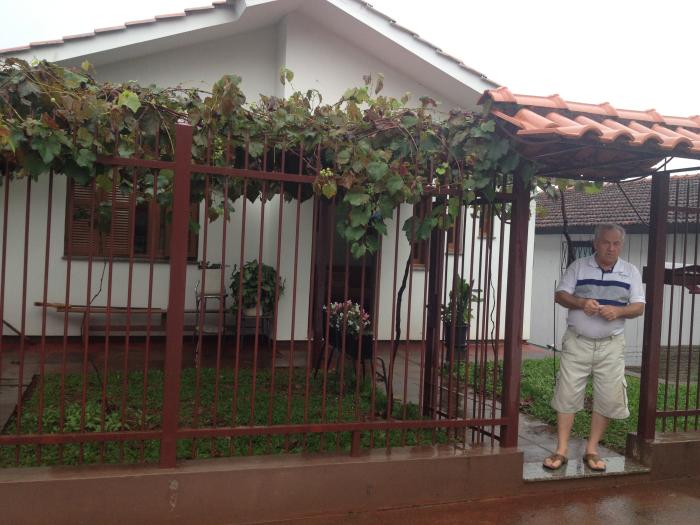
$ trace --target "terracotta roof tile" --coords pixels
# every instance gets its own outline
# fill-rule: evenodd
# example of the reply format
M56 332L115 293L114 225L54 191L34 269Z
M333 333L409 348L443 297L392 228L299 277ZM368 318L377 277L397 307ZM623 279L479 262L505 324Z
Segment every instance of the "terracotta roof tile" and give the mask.
M117 25L119 26L114 26L102 28L96 28L93 32L97 34L100 33L105 33L110 32L121 31L126 29L126 25Z
M26 45L24 46L18 46L2 50L3 53L8 54L15 52L25 51L31 49L31 45Z
M145 19L141 20L129 21L125 22L124 26L130 27L138 25L152 24L156 22L156 18L152 18L150 19Z
M207 11L215 9L215 5L205 5L207 6L202 6L185 8L184 11L186 13L203 11Z
M649 223L651 195L651 178L645 178L640 180L620 183L623 191L615 184L605 184L600 192L590 194L572 189L566 190L564 201L570 231L590 231L594 225L604 222L611 222L626 226L637 226ZM700 173L683 176L675 176L670 178L669 205L673 207L677 201L681 207L699 208ZM560 198L554 200L544 193L536 195L537 207L536 228L537 233L551 233L561 231L563 223ZM685 215L681 213L677 216L674 211L669 210L668 219L670 223L676 222L685 224ZM687 217L690 223L700 224L699 213L691 214Z
M155 17L156 20L164 20L176 18L181 18L186 16L188 15L184 12L181 12L177 13L173 13L157 15Z
M38 41L32 42L28 45L31 47L41 47L55 45L64 43L62 39L57 39L59 40L54 40Z
M663 157L672 156L700 159L700 116L685 117L663 116L653 109L642 111L615 108L610 103L594 104L566 101L558 95L544 96L518 95L503 87L485 92L479 103L491 102L491 113L506 124L507 132L514 138L521 153L539 163L542 174L582 178L623 179L646 172ZM569 152L573 142L582 149L574 164ZM608 165L602 167L603 158ZM613 153L612 145L618 153Z
M189 15L195 15L199 12L208 11L221 7L230 7L226 0L214 1L209 5L185 8L183 12L158 15L149 19L129 21L119 25L101 28L97 28L90 32L80 34L65 36L60 39L45 41L33 42L26 46L13 47L13 48L0 49L0 55L9 55L14 52L26 51L32 48L56 45L61 45L68 41L94 37L100 34L125 30L132 27L157 23L179 18L185 17Z
M94 37L95 35L94 30L93 32L78 34L65 36L61 38L63 41L80 39Z

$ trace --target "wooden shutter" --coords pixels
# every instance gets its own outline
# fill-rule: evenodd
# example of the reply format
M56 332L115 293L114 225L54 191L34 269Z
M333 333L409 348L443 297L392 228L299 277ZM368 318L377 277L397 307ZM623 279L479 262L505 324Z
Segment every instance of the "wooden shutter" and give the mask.
M91 237L92 229L90 223L91 208L97 205L97 198L93 199L94 192L90 186L81 186L71 181L69 185L69 191L67 207L66 222L65 253L74 256L85 256L90 255L90 248L95 246L96 238ZM96 250L93 250L92 255L97 255Z
M136 206L135 198L132 199L131 195L123 193L117 190L113 199L112 192L104 194L105 202L111 202L112 210L110 227L108 232L102 236L102 251L103 255L108 256L112 254L119 257L127 257L130 255L131 239L131 233L133 228L131 208Z
M65 252L74 256L106 256L125 257L129 255L131 227L130 222L130 196L117 191L112 200L112 192L107 192L88 186L84 186L71 182L69 188L72 195L72 203L69 195L67 216L66 220L67 230ZM111 205L111 213L106 216L99 214L100 205ZM67 233L70 226L70 237Z

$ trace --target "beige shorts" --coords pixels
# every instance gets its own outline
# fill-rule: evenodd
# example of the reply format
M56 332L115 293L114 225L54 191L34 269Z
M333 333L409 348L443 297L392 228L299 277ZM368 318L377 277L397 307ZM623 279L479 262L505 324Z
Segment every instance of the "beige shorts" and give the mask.
M583 409L586 384L589 376L593 375L593 411L612 419L626 419L629 415L626 387L624 354L625 344L624 334L598 339L593 339L578 335L568 328L562 340L562 352L555 393L551 403L553 409L561 413L574 413Z

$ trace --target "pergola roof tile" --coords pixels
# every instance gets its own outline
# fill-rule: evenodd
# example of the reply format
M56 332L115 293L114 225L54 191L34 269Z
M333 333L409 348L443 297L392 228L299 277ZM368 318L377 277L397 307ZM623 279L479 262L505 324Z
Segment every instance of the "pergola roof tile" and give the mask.
M637 111L615 108L610 103L594 104L566 101L558 95L544 96L518 95L502 87L486 91L480 100L481 104L491 100L490 113L502 121L508 134L515 140L522 154L540 163L543 171L572 178L604 178L619 179L632 176L648 169L664 157L671 156L700 159L700 116L682 117L660 115L656 110ZM576 155L570 154L572 145L578 146Z

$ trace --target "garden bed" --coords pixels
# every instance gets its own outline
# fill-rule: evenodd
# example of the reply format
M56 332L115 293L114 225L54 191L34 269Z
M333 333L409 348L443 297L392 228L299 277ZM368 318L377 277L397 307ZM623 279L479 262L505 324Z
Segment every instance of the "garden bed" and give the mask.
M325 386L325 403L323 373L306 381L305 370L296 369L290 377L289 369L277 369L274 378L274 393L271 399L273 373L269 370L258 370L255 379L250 369L241 369L236 379L232 370L220 370L218 378L213 368L182 370L180 396L180 428L192 428L270 426L286 424L347 422L381 419L386 410L386 395L367 380L360 385L359 396L355 397L355 382L347 378L342 389L337 372L329 373ZM81 374L66 374L63 386L60 374L47 374L44 381L43 416L39 417L41 400L39 384L29 390L24 401L19 434L55 434L77 432L159 431L162 423L163 391L163 372L150 370L145 378L143 372L130 372L126 377L118 371L109 375L105 386L95 373L88 374L85 386ZM294 435L261 435L249 437L226 437L178 440L178 459L328 451L349 451L351 442L351 432L317 432ZM156 462L159 458L159 440L79 444L0 446L0 467L90 463L125 463ZM413 429L384 431L361 431L361 447L408 446L448 441L446 430ZM394 406L394 419L421 420L418 405L409 403ZM5 427L4 434L17 435L17 418L15 414ZM62 410L60 404L63 389L65 402ZM354 378L353 371L346 371L346 377Z

